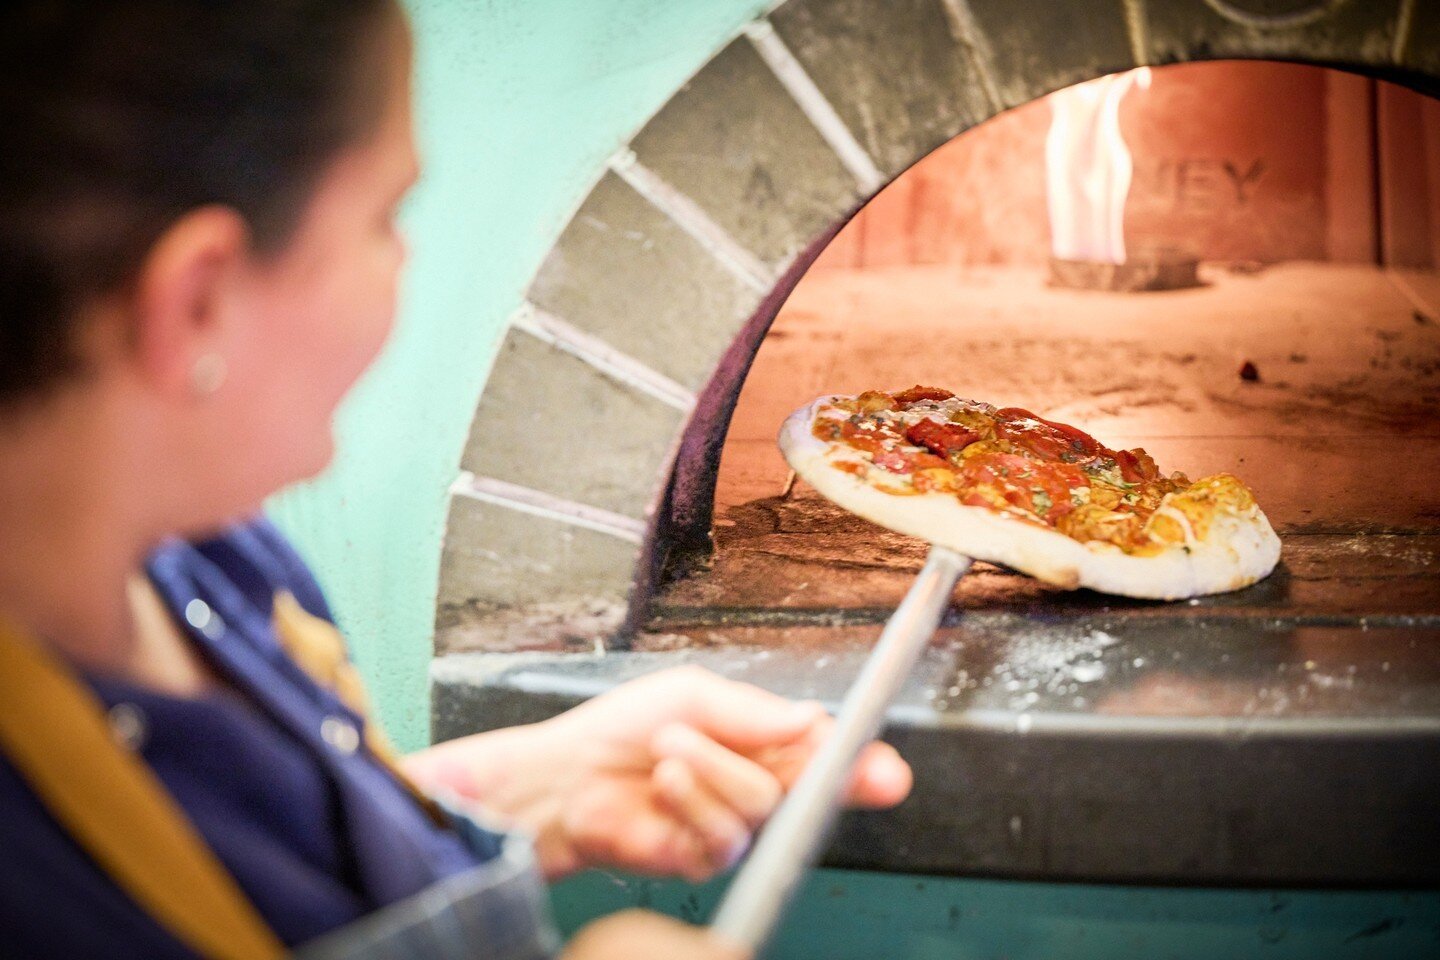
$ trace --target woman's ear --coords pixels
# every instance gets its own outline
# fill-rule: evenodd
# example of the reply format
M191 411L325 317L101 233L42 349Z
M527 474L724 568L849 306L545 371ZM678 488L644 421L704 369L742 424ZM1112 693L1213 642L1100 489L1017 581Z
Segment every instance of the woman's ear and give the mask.
M143 262L134 287L132 333L136 359L142 379L170 397L191 399L197 394L196 372L223 361L228 319L234 315L244 269L251 254L249 232L243 217L230 207L211 205L192 210L173 223L155 242Z

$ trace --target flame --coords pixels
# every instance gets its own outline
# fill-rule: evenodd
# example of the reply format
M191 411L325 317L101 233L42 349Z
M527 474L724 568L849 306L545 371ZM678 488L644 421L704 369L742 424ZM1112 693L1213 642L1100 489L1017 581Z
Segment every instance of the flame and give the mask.
M1145 67L1107 76L1051 93L1047 99L1052 107L1052 120L1046 141L1047 194L1053 255L1058 259L1122 263L1127 259L1123 231L1124 208L1134 167L1119 126L1119 104L1132 87L1149 88L1151 71Z

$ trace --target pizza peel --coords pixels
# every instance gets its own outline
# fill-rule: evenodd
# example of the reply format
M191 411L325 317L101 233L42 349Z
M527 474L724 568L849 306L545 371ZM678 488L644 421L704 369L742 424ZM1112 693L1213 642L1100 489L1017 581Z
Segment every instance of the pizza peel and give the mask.
M1197 577L1199 554L1206 544L1171 552L1171 576L1165 577L1148 557L1144 576L1134 576L1135 559L1119 552L1097 553L1066 537L1036 530L978 508L966 507L941 517L925 510L895 509L896 500L839 470L823 455L827 445L813 434L812 424L819 407L842 397L822 397L792 414L781 429L780 446L792 468L823 496L852 513L896 532L923 539L932 544L924 567L884 629L879 640L842 702L834 729L765 828L720 905L712 925L713 935L755 952L764 945L807 868L814 863L835 822L842 794L859 751L878 734L886 709L936 630L958 578L971 566L973 556L1008 566L1067 589L1083 586L1120 595L1166 600L1237 589L1266 576L1278 562L1280 542L1256 505L1250 530L1227 530L1227 547L1246 547L1244 564L1212 566Z
M848 691L835 718L835 726L764 829L719 906L711 928L715 936L756 953L766 943L807 868L815 862L834 825L842 796L859 753L878 733L887 708L937 628L958 578L970 567L971 560L946 547L932 546L923 568L883 630L880 639Z
M834 728L762 831L719 906L711 927L712 935L756 954L766 944L806 871L816 861L835 824L843 794L860 751L878 735L887 708L937 629L958 579L967 571L973 561L954 549L932 544L923 568L882 631L879 640L847 692L836 715ZM825 494L840 506L852 510L844 495ZM797 474L805 478L809 464L795 464Z

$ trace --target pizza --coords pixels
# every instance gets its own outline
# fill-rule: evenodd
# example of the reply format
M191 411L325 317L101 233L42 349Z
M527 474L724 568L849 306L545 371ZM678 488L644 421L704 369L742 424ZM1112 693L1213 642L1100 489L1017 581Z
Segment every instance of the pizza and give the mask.
M786 419L779 440L784 456L798 475L831 500L876 523L983 560L1001 564L1066 589L1083 587L1136 598L1175 599L1236 590L1266 577L1279 561L1280 542L1250 490L1235 476L1222 472L1193 481L1178 471L1165 476L1144 449L1113 450L1076 427L1046 419L1026 410L963 399L944 389L918 386L895 393L868 391L857 396L822 396Z

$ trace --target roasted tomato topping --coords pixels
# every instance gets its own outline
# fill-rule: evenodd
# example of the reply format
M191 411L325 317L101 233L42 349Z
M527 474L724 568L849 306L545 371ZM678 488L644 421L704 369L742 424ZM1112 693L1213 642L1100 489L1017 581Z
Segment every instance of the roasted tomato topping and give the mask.
M1023 408L1004 408L996 412L996 436L1008 440L1044 459L1072 462L1103 456L1113 456L1113 452L1090 435L1070 425L1047 420Z
M1110 449L1088 434L1070 425L1048 420L1022 408L1003 408L996 413L996 436L1006 439L1046 460L1057 460L1100 468L1113 462L1124 482L1135 484L1152 481L1160 476L1153 458L1141 448L1117 451Z
M981 438L981 434L957 423L940 423L927 417L908 427L904 435L909 442L926 448L939 457L949 458Z
M1159 477L1159 471L1152 457L1142 447L1129 450L1115 451L1113 455L1123 477L1127 482L1138 483L1155 480Z
M968 505L998 508L1013 507L1034 515L1052 524L1075 508L1077 498L1075 491L1089 487L1089 480L1081 469L1071 464L1055 462L1040 462L1018 454L990 453L966 459L960 470L961 500Z
M925 400L941 401L953 398L955 394L946 389L916 385L906 390L893 394L893 398L898 404L906 405Z

